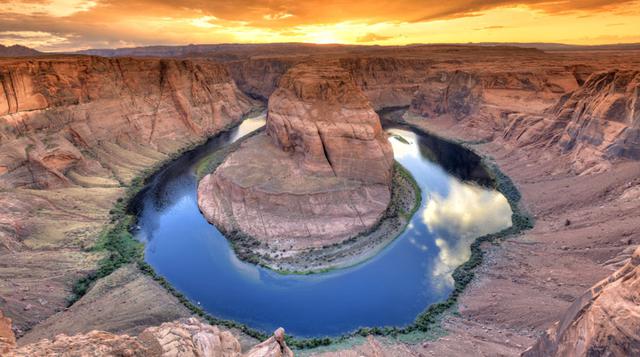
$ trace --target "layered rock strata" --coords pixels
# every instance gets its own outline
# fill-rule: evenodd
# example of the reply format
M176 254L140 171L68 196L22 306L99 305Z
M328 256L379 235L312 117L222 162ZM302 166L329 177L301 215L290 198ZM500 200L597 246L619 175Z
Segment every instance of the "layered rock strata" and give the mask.
M292 68L280 81L280 87L270 96L266 133L247 140L212 173L199 183L198 200L201 209L209 221L228 232L240 232L276 247L296 250L341 242L369 229L379 221L389 203L393 161L392 149L380 124L379 119L360 89L356 86L348 72L338 66L330 64L303 64Z
M533 346L522 354L523 357L562 356L631 356L640 355L640 287L640 248L637 248L628 263L609 277L595 285L588 291L576 299L559 321L552 326Z
M134 167L138 162L135 154L149 156L167 154L188 143L208 136L238 120L250 109L253 103L237 89L224 66L208 61L200 61L111 59L87 57L2 62L0 73L0 151L4 153L0 161L0 187L58 188L79 184L85 185L95 177L97 186L109 184L111 178L125 183L132 175L117 161L124 160Z
M636 160L640 160L640 71L628 71L615 70L607 72L602 72L592 75L581 88L564 96L552 110L557 122L568 122L559 143L565 151L574 150L578 152L584 150L590 155L590 148L599 154L611 158L618 158L622 157Z
M569 154L574 163L574 167L578 172L599 171L610 167L610 161L621 159L640 160L640 72L632 70L612 70L612 71L593 73L581 87L562 96L555 104L539 115L530 115L514 112L507 117L510 123L505 132L505 138L515 141L521 146L535 145L559 148L563 153Z
M12 318L19 336L34 325L65 307L73 285L78 279L95 268L102 255L89 250L108 221L110 209L135 177L184 148L197 143L242 119L256 103L238 90L225 67L209 60L115 59L81 56L48 56L36 58L0 60L0 212L0 281L0 308Z

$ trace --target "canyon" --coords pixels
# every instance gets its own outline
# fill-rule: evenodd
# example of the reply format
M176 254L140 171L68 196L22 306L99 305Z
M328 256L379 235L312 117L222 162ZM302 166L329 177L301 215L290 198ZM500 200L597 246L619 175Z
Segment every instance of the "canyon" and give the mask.
M75 280L95 270L106 252L91 249L110 219L109 212L135 178L181 151L233 125L268 98L273 121L266 128L271 137L260 135L250 139L262 147L272 146L278 155L298 154L296 163L315 172L329 172L323 158L332 157L296 140L291 127L277 122L278 116L295 117L298 113L288 111L310 98L326 100L315 87L298 84L292 75L315 63L353 81L345 87L356 90L369 118L375 109L407 107L403 120L418 128L463 143L500 167L517 185L523 197L522 205L536 221L535 228L496 245L484 244L485 257L470 286L460 296L456 314L447 315L441 323L445 336L412 344L374 335L335 352L318 350L317 355L451 355L488 354L518 355L531 346L525 355L586 355L607 349L629 354L638 353L637 334L619 334L619 330L638 330L635 318L611 319L611 310L630 317L637 313L637 264L639 185L639 57L637 51L597 51L547 52L528 48L418 45L393 48L356 48L290 49L287 54L246 52L232 55L198 53L197 58L113 58L74 56L0 60L0 243L0 310L12 320L19 349L60 334L79 335L78 342L95 338L94 329L140 337L99 336L126 340L127 346L137 346L148 328L192 315L177 299L132 263L97 281L75 304L66 307ZM247 351L258 342L233 329L229 330ZM373 184L389 187L387 161ZM617 271L611 279L584 293L593 285ZM585 342L580 350L567 351L578 340ZM384 148L374 150L377 158L386 157ZM214 327L199 325L203 333ZM241 353L233 341L231 352Z
M224 66L209 62L202 63L182 60L154 60L110 59L91 57L57 57L22 60L4 59L0 71L0 111L2 118L0 133L0 248L3 258L0 264L3 284L0 288L4 312L10 315L19 331L25 331L66 306L74 281L94 270L104 254L91 249L109 222L109 212L135 178L144 171L168 159L181 149L200 143L208 137L238 122L256 106L254 102L238 90Z

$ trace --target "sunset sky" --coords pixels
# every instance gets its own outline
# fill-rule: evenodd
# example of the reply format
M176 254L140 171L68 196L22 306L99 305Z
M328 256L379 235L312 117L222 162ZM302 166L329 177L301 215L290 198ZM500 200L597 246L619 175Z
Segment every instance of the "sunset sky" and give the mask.
M632 0L605 1L601 0L584 0L578 1L550 0L446 0L345 1L341 0L269 0L265 1L201 0L0 0L0 44L19 44L45 51L52 51L141 46L158 44L292 42L370 44L390 45L416 43L520 42L552 42L578 44L595 44L640 42L640 1Z

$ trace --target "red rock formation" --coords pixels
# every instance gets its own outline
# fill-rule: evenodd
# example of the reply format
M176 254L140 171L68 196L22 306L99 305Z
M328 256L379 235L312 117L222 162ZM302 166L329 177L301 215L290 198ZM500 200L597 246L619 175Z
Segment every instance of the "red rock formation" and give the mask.
M0 279L10 282L0 286L4 312L11 314L18 331L24 331L63 308L76 280L96 268L97 256L86 249L93 245L109 218L108 212L133 178L184 148L202 141L226 127L240 121L244 114L251 110L254 102L238 90L224 66L208 61L118 58L112 59L83 56L46 57L0 60L0 255Z
M279 328L275 331L273 336L261 343L255 346L243 356L247 357L294 357L294 353L288 347L285 341L285 332L283 328Z
M0 70L0 149L4 154L0 160L0 186L51 188L71 185L70 171L74 171L75 176L114 176L123 181L128 181L111 168L113 159L104 154L116 145L123 151L141 152L144 147L167 154L190 141L197 141L240 119L251 108L252 102L237 89L223 66L207 61L110 59L89 57L64 57L22 61L4 61Z
M247 141L212 174L205 177L199 184L198 199L200 207L207 219L228 232L239 231L281 249L296 250L336 243L369 229L381 218L390 200L390 184L393 161L391 148L381 127L378 117L346 71L335 65L311 65L303 64L293 68L281 79L279 88L270 96L266 135L260 135Z
M237 85L243 92L266 101L277 87L279 79L293 66L302 60L301 58L257 58L231 62L226 64L233 78Z
M555 120L568 123L560 140L561 147L566 151L593 151L610 158L622 157L640 160L640 71L615 71L593 74L580 89L564 96L552 110Z
M226 357L293 357L293 352L289 349L284 340L284 330L280 328L274 332L274 336L257 345L245 354L241 354L241 346L236 337L228 331L222 331L216 326L212 326L193 318L189 318L147 328L137 336L119 335L101 331L92 331L88 333L71 336L59 335L52 340L45 339L37 342L16 348L14 344L2 349L2 340L0 340L0 351L2 356L13 357L54 356L133 356L147 357L164 356L203 357L207 356Z
M571 157L576 172L598 171L607 168L612 160L623 159L640 160L640 72L629 70L614 70L614 71L594 73L581 87L562 96L555 104L541 114L511 113L506 115L509 124L504 133L505 138L515 142L520 146L532 146L547 147L551 150L559 148Z
M16 341L14 333L12 329L12 320L4 316L0 309L0 355L3 355L8 352L15 347Z
M404 106L409 105L417 90L431 75L431 67L435 61L428 58L401 58L388 56L353 56L340 58L340 65L348 71L370 101L373 107L377 110L389 107Z
M446 114L451 114L455 119L459 120L464 118L475 112L482 95L482 84L477 76L463 71L456 71L452 73L442 73L441 76L442 83L436 82L428 86L422 86L420 90L416 93L411 103L411 110L416 113L424 117L431 118Z
M369 183L381 183L390 185L393 157L391 146L386 139L378 117L362 92L355 84L348 73L341 68L331 65L310 65L302 64L293 68L281 79L279 87L270 98L267 125L267 132L281 149L303 155L302 165L309 173L322 176L337 176Z
M569 308L563 317L542 336L535 345L523 353L522 357L563 356L635 356L640 355L640 300L640 248L637 248L630 260L627 264L608 278L595 285L588 291L578 298Z

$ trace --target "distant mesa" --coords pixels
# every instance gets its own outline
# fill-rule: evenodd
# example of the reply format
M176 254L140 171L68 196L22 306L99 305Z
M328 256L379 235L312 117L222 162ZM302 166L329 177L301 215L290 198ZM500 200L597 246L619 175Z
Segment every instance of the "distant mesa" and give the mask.
M7 46L0 44L0 57L18 57L37 56L45 54L32 48L19 45L13 45Z
M247 140L219 166L215 172L205 177L199 184L198 203L206 218L224 231L245 234L276 248L294 250L317 247L340 242L368 230L380 220L389 204L393 162L393 153L376 113L347 70L333 63L297 64L280 79L279 86L269 99L266 132Z

